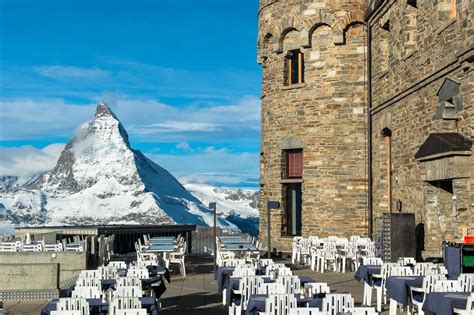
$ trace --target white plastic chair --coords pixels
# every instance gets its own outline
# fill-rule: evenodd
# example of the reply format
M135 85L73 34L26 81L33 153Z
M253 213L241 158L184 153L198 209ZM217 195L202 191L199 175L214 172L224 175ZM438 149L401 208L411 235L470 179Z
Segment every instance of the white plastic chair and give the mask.
M147 315L147 309L119 309L118 311L117 309L116 315Z
M325 313L324 313L317 308L310 308L296 307L298 308L293 308L289 309L287 314L290 315L325 315Z
M232 292L241 296L239 303L232 303L229 308L229 314L241 314L242 310L246 309L250 295L257 293L257 289L260 283L263 283L263 278L255 276L248 276L240 278L239 284L239 288Z
M463 315L473 315L474 313L474 293L471 293L467 299L466 308L464 309L453 308L453 312L454 314Z
M180 246L176 252L171 252L169 258L169 264L178 264L179 266L180 272L183 277L186 277L185 262L186 242L184 242L182 247Z
M378 312L372 307L352 307L350 308L346 308L344 311L344 313L348 313L352 315L378 315Z
M322 311L329 315L336 315L344 311L345 309L354 307L354 300L350 294L346 294L342 293L338 294L326 294L322 301Z
M78 310L55 310L50 312L51 315L84 315Z
M385 284L386 280L391 274L391 269L400 265L397 263L384 263L381 267L381 273L372 275L372 279L374 280L373 286L376 290L376 300L377 298L376 310L380 313L382 310L382 299L385 305L387 303L386 298L386 293ZM371 298L372 293L370 288L367 293L367 299L370 304Z
M458 278L459 283L460 281L461 288L463 292L472 292L474 289L474 274L460 274Z
M312 295L320 293L330 293L330 289L327 283L321 282L307 282L309 283L305 283L304 288L309 288L309 293Z
M414 265L416 264L416 262L415 258L411 257L399 257L398 260L398 264L399 262L400 266Z
M142 289L138 286L118 286L114 292L113 293L113 297L136 297L141 298L143 295Z
M126 269L127 267L126 262L124 261L110 261L108 264L108 266L112 266L117 268L118 269Z
M82 278L97 278L101 279L102 275L102 272L98 270L81 270L79 277Z
M119 310L128 309L140 309L141 307L141 303L138 297L113 297L110 303L109 308L109 314L112 315L118 315L117 311Z
M441 280L436 282L434 285L433 291L436 292L462 292L462 287L460 281L456 280Z
M424 313L422 308L426 295L432 291L433 291L434 284L438 281L447 279L444 275L428 275L423 277L423 283L421 288L415 287L410 287L410 295L413 309L417 308L418 314L423 315ZM410 314L411 313L409 308L408 310Z
M138 288L142 289L142 282L139 278L135 277L130 277L126 276L128 277L119 277L116 281L117 288L118 287L122 287L131 286L140 287Z
M300 241L303 238L299 236L295 236L293 239L292 246L292 264L296 265L297 263L297 255L299 248L298 246Z
M337 271L337 267L336 246L335 242L328 242L324 243L323 249L320 253L319 260L318 258L319 263L318 265L320 269L319 271L324 274L325 269L327 269L329 263L333 265L333 271L335 272Z
M288 309L297 307L296 298L293 294L274 294L269 296L266 300L265 312L259 312L259 315L282 315L286 314Z
M101 298L102 292L96 286L92 286L86 287L88 286L84 287L77 287L72 291L72 295L70 295L74 298Z
M56 310L59 311L79 311L81 315L90 315L89 304L85 298L60 298L57 303L56 306Z
M148 279L149 277L149 272L147 268L140 268L132 267L128 269L127 273L127 277L132 277L142 279Z

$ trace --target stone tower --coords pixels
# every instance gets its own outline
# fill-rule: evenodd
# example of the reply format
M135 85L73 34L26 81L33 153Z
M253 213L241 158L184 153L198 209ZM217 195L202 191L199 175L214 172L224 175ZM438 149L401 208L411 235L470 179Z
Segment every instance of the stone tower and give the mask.
M270 220L272 247L285 251L290 249L293 236L367 235L367 35L363 17L364 13L364 0L260 0L258 40L258 61L262 66L262 124L260 194L260 238L266 240L267 214L266 205L269 200L280 200L281 208L272 210Z

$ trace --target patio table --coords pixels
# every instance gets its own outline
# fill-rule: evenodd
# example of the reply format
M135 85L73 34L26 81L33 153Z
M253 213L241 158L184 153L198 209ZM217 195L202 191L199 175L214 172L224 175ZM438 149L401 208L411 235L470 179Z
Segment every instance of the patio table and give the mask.
M387 296L391 299L405 306L407 305L407 303L409 292L409 286L422 288L423 282L423 276L389 276L386 282L385 287L387 291Z
M155 240L174 240L177 238L173 236L161 236L159 237L153 237L149 239L150 241Z
M108 313L109 305L105 302L100 299L87 299L91 312L98 313ZM148 313L155 315L159 314L158 310L158 306L154 297L142 297L140 299L142 307L147 309ZM59 299L53 299L47 304L42 308L41 315L50 315L50 312L56 310Z
M153 245L146 247L145 251L148 252L157 252L161 253L166 252L170 252L174 251L177 247L178 246L170 245Z
M245 312L246 315L258 315L259 312L265 312L266 300L269 296L265 294L257 294L255 295L250 295L246 311ZM321 309L322 305L322 300L324 295L319 294L315 295L311 298L307 298L301 299L299 294L295 294L297 301L297 307L316 307Z
M223 244L222 248L226 250L233 251L256 251L257 249L254 244L248 243L231 243L229 244Z
M148 245L176 245L177 243L175 239L164 239L162 240L150 240L148 243Z
M471 293L467 292L431 292L426 295L422 309L426 314L450 315L453 314L453 307L462 309L466 307L467 299Z
M365 283L370 284L372 283L372 275L375 274L380 274L381 270L381 266L379 265L360 265L356 272L354 276L355 279L359 281L365 281Z
M252 243L242 237L230 237L226 238L220 239L220 242L223 244L230 244L234 243L238 244L242 244L246 243L250 244Z

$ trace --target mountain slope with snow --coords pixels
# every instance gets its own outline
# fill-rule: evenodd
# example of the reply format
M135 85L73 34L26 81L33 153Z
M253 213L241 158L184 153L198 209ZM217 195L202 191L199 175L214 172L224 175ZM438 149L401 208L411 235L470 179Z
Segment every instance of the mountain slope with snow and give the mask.
M77 133L65 146L54 169L42 174L34 180L18 185L14 178L5 178L0 190L0 222L11 222L15 224L43 224L56 223L79 224L118 224L122 223L151 224L185 224L210 225L213 221L213 213L188 191L167 171L147 158L138 150L131 149L127 133L117 117L105 104L101 103L97 107L93 120L83 125ZM224 228L237 228L223 218L218 218L219 225Z
M217 212L219 216L236 225L243 232L248 233L253 236L257 236L259 228L259 213L257 205L258 203L258 191L246 189L235 189L217 188L206 184L188 183L183 183L184 187L204 204L207 205L211 202L216 202Z

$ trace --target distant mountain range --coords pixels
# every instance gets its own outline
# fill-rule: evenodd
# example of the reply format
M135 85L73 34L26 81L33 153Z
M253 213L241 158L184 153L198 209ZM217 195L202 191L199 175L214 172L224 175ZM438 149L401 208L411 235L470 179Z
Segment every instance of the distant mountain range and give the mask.
M0 176L0 224L29 225L75 224L193 224L204 226L213 224L213 213L207 206L209 201L216 201L218 205L218 225L225 229L231 229L258 230L258 211L256 207L257 192L246 190L233 190L217 188L206 185L189 183L184 186L167 171L146 157L142 152L131 148L126 130L112 111L102 103L97 106L93 120L84 124L76 134L66 145L53 169L32 178L22 178L14 176Z

